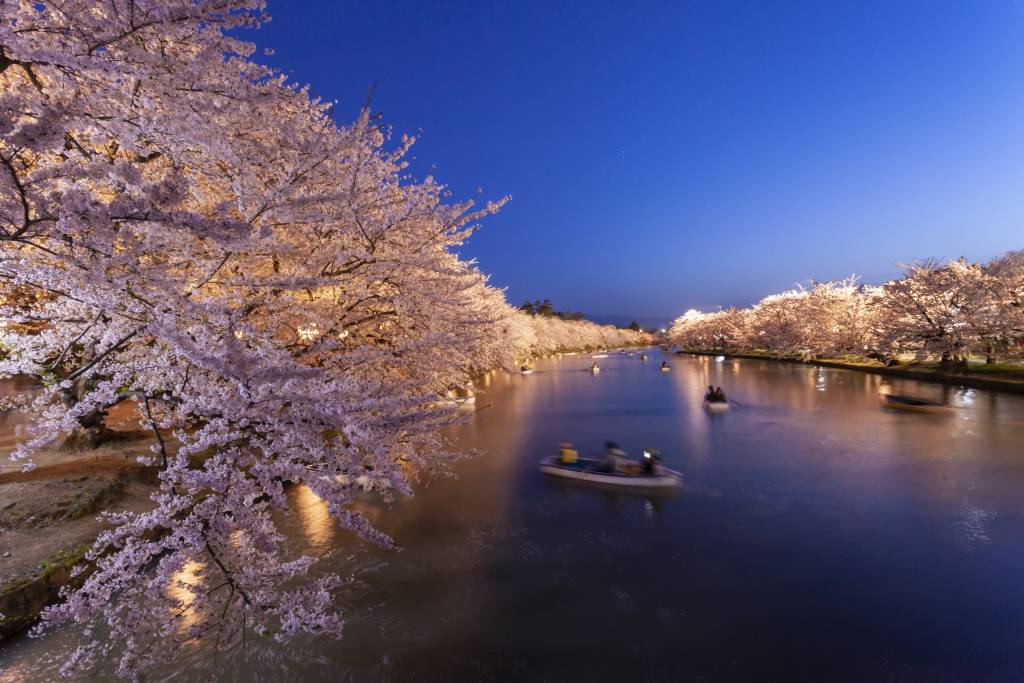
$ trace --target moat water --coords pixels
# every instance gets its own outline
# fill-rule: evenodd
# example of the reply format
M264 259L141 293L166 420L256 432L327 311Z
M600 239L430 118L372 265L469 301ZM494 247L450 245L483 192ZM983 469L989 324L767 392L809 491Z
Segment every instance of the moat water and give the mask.
M1012 681L1024 680L1024 397L793 364L666 355L672 372L659 372L662 353L654 350L648 362L621 353L599 360L605 371L593 376L588 354L542 360L532 376L493 374L481 389L472 421L452 432L458 443L487 453L456 464L457 479L438 480L388 508L369 500L362 507L402 548L384 552L337 529L316 497L304 489L294 490L295 524L288 529L295 551L327 554L324 567L346 578L338 604L348 620L343 640L305 637L284 646L262 638L215 659L204 646L187 647L180 659L150 678L162 681L314 681L605 681L609 680ZM574 441L584 454L597 454L605 440L615 440L633 455L648 445L661 449L666 465L685 474L682 490L669 496L622 492L546 478L535 467L562 440ZM39 639L22 638L0 646L0 681L53 681L59 661L77 642L77 631L70 629ZM888 392L945 400L954 408L945 416L888 411L879 398ZM736 403L728 414L710 415L701 408L706 385L722 385Z

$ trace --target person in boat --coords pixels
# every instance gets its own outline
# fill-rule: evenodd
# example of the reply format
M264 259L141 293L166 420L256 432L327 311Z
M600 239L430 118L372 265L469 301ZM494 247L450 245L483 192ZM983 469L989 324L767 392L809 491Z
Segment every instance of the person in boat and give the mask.
M724 392L721 387L716 387L715 392L715 401L720 402L727 402L726 396Z
M619 447L617 443L609 441L605 443L605 456L601 463L603 471L616 473L625 471L629 464L628 457L624 450Z
M660 463L661 459L659 450L653 449L645 449L643 461L641 466L644 474L651 475L656 475L661 473L661 467Z
M705 396L705 400L709 402L714 402L716 399L716 393L714 388L712 385L708 385L708 390Z
M592 366L591 365L591 370L599 370L600 368L597 362L594 362Z
M564 465L572 465L578 462L578 452L570 442L563 442L559 444L559 450L558 452L560 463Z
M663 361L661 365L661 368L664 369L669 367L666 361Z

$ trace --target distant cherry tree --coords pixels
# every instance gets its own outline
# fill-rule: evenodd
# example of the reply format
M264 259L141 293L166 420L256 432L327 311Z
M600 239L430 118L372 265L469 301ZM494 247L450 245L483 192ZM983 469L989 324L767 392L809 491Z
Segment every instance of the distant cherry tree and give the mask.
M964 362L972 346L979 341L977 312L984 304L983 274L980 267L962 260L950 263L928 260L906 266L904 277L884 284L879 304L885 311L886 323L882 331L883 342L899 347L912 347L923 353L938 353L944 362Z

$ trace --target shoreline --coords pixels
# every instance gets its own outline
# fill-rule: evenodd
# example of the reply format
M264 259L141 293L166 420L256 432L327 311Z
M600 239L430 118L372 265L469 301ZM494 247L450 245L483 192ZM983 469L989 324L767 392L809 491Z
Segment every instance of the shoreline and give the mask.
M803 359L772 354L762 354L746 352L732 352L682 349L681 353L686 354L757 360L764 360L859 371L886 376L951 385L964 386L972 388L1018 394L1024 394L1024 380L980 376L975 374L965 374L935 370L898 367L878 366L815 358Z
M21 636L38 622L45 607L62 601L61 590L67 586L78 587L94 567L85 555L108 525L97 516L108 511L144 512L151 507L150 496L155 484L155 474L133 460L145 452L150 440L137 439L110 443L88 452L66 452L46 448L38 454L42 464L29 472L19 470L0 473L0 600L0 645Z

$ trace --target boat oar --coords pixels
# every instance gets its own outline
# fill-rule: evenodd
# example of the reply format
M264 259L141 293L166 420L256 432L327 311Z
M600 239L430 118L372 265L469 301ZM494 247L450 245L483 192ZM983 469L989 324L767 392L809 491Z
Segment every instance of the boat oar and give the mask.
M727 401L734 403L738 406L742 407L746 407L744 404L731 398L727 398Z

